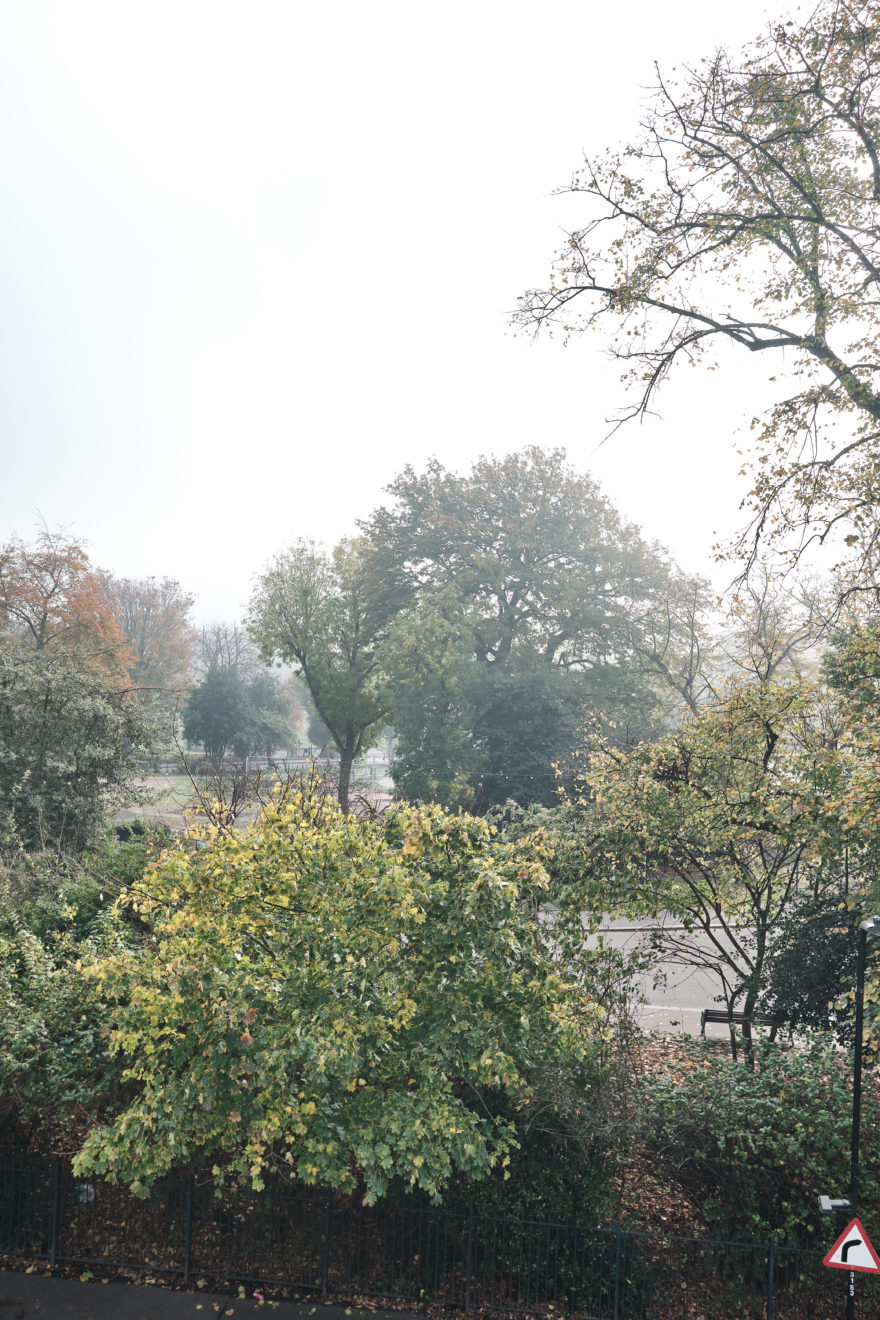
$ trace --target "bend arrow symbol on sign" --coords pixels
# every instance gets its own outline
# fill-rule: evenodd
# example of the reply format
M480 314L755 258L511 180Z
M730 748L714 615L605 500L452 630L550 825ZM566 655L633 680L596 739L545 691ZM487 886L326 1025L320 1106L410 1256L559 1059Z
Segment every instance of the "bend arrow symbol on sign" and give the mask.
M880 1273L880 1260L858 1218L854 1218L847 1226L823 1260L823 1264L830 1267L851 1271Z

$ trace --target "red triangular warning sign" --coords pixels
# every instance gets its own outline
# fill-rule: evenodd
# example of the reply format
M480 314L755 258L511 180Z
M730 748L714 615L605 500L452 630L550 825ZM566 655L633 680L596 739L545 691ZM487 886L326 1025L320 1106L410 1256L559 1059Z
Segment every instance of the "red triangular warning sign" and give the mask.
M823 1264L830 1267L851 1271L880 1273L880 1260L858 1218L854 1218L840 1236L824 1258Z

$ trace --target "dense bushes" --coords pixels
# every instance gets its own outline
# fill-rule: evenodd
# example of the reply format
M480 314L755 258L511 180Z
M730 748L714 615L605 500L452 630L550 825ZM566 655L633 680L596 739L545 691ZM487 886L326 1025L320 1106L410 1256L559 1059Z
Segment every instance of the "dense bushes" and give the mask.
M135 824L124 842L112 830L103 837L94 852L80 856L9 849L0 856L0 1010L3 1026L0 1036L0 1132L8 1140L31 1143L44 1151L73 1151L98 1116L112 1110L122 1099L120 1062L110 1056L105 1012L87 987L80 969L83 959L137 946L145 929L134 914L113 909L119 891L137 882L166 837L164 832Z
M346 815L321 793L299 785L283 787L246 834L208 826L166 853L129 905L151 930L144 947L96 959L89 972L105 1003L113 1043L137 1094L117 1120L93 1131L77 1163L79 1173L111 1173L145 1189L182 1160L209 1158L250 1175L256 1186L270 1168L294 1172L303 1181L360 1190L372 1201L398 1176L436 1197L453 1178L480 1177L505 1164L516 1133L506 1113L478 1102L482 1092L525 1107L535 1074L589 1055L605 1017L548 953L536 910L547 885L540 844L507 845L494 838L484 820L405 806L375 820Z
M831 1047L825 1038L813 1037L794 1050L761 1040L755 1047L754 1066L730 1059L706 1042L683 1043L682 1066L673 1071L655 1072L644 1080L644 1134L646 1147L667 1175L684 1187L701 1207L706 1221L719 1232L742 1238L763 1238L772 1232L790 1240L810 1241L817 1227L817 1195L846 1195L849 1171L852 1061L849 1055ZM869 1073L863 1100L862 1168L860 1210L865 1216L880 1213L880 1156L875 1135L880 1133L880 1097L875 1079Z
M10 836L33 852L45 849L75 853L94 844L110 814L120 805L137 798L136 752L150 746L158 731L153 711L145 702L136 700L127 677L115 662L98 663L57 644L34 650L14 636L0 634L0 836Z
M168 838L136 824L123 841L114 830L82 857L27 853L6 854L0 872L0 1133L46 1152L77 1150L90 1132L112 1147L127 1109L150 1117L161 1098L177 1147L157 1155L160 1165L198 1156L200 1128L222 1103L231 1141L218 1140L211 1157L234 1164L259 1086L290 1106L289 1080L297 1076L298 1138L310 1159L346 1128L357 1195L365 1191L364 1167L387 1169L389 1196L411 1196L412 1114L423 1130L422 1163L435 1149L430 1121L460 1128L459 1176L424 1180L428 1194L490 1214L526 1209L538 1216L593 1223L614 1214L615 1173L635 1146L647 1152L660 1179L684 1189L698 1214L720 1235L812 1241L817 1195L846 1193L851 1105L851 1058L816 1035L792 1050L757 1042L753 1067L709 1043L678 1041L640 1083L627 1032L619 958L583 946L583 927L558 923L546 948L547 924L533 920L543 874L534 844L500 842L483 823L426 809L361 823L316 800L287 816L269 814L259 834L213 835L171 850L158 870L148 871ZM862 1210L880 1216L880 1100L869 1070L864 1103ZM138 1057L134 1026L145 1049L155 1028L169 1044L168 1070L144 1087L145 1074L124 1074ZM99 964L117 1007L91 993L80 964ZM288 1178L294 1144L271 1142ZM491 1131L503 1158L475 1158ZM573 1011L585 992L608 1013ZM197 1084L189 1057L206 1060ZM114 903L119 894L142 894L142 902ZM191 1109L175 1104L179 1084Z

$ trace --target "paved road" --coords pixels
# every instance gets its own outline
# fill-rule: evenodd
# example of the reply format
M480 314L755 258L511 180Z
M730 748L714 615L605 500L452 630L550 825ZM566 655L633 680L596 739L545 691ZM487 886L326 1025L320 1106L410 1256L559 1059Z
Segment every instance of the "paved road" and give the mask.
M645 1000L639 1014L639 1020L646 1029L654 1031L684 1031L693 1035L699 1035L701 1010L714 1005L721 988L718 979L707 970L692 967L670 959L661 966L665 979L655 986L649 973L636 978L635 984ZM610 919L605 918L602 923L601 932L606 942L616 948L633 950L658 923L651 919ZM728 1036L728 1027L711 1023L706 1030L707 1036L722 1039ZM694 934L692 938L695 943L706 942L705 938Z
M220 1320L253 1320L258 1316L266 1320L381 1320L388 1315L397 1320L416 1320L401 1312L371 1311L307 1303L257 1301L249 1288L247 1297L193 1290L186 1292L122 1283L49 1278L37 1273L28 1274L2 1270L0 1274L0 1320L24 1320L35 1316L47 1320ZM266 1287L266 1297L271 1299L271 1290Z

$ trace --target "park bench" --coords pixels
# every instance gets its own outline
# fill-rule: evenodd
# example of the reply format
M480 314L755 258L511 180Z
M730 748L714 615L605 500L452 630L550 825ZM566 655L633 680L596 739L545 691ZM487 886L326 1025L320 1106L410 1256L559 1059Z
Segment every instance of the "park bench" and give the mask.
M705 1030L707 1023L715 1023L729 1025L733 1024L742 1025L748 1023L772 1027L774 1036L778 1024L776 1020L772 1015L757 1013L748 1015L741 1011L730 1012L726 1009L712 1008L703 1008L701 1015L701 1036L705 1036Z

